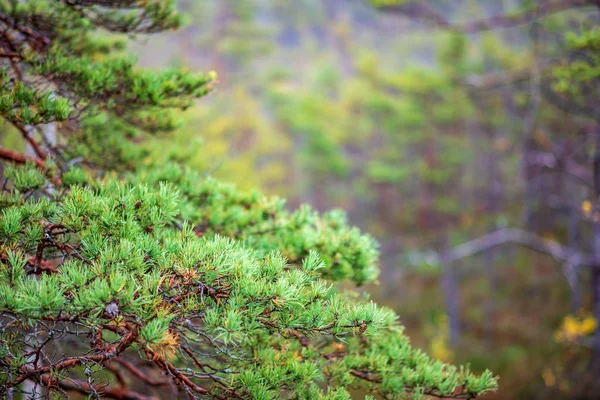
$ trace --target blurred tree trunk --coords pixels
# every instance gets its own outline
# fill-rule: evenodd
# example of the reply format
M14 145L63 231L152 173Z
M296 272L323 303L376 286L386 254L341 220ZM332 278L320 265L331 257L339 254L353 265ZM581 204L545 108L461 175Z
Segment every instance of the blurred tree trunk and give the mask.
M338 55L344 75L348 76L354 73L354 68L352 55L350 51L348 37L342 25L343 21L340 16L341 12L347 8L345 2L346 1L334 0L328 0L323 3L329 23L327 30L330 42L335 49Z
M529 161L531 156L531 152L535 152L537 148L535 137L535 133L537 125L539 107L541 100L541 70L538 64L539 48L539 27L537 23L533 23L529 32L529 37L531 42L533 58L533 62L531 68L531 78L529 86L529 102L524 121L524 148L522 152L523 156L522 162L524 167L524 174L526 189L525 216L525 226L534 233L537 229L537 224L534 217L535 205L537 198L536 194L539 190L540 184L539 176L541 171L538 166L533 166Z
M212 34L213 36L212 43L223 43L223 41L227 39L229 31L231 25L235 23L235 17L230 0L220 0L218 3L218 8L215 17L215 23ZM215 45L211 56L213 68L218 74L221 87L231 88L232 84L232 77L234 67L231 60L220 47Z
M595 145L593 161L593 203L596 208L600 197L600 121L597 121L596 129L594 135L594 139ZM591 272L591 276L593 307L593 314L596 321L600 322L600 265L594 265ZM593 340L592 368L596 371L600 372L600 326L596 327ZM593 249L596 260L600 260L600 221L593 221Z
M572 292L572 313L575 313L581 309L582 305L582 296L579 278L579 270L578 266L566 266L570 269L566 272L571 275L567 277L571 286ZM578 227L579 213L577 208L569 204L568 219L569 219L568 228L568 246L573 249L577 249L581 239L579 233Z
M461 333L460 330L460 310L459 291L456 279L455 264L449 258L450 250L448 244L448 240L447 235L443 235L440 245L440 249L442 270L442 286L448 320L449 338L451 346L455 348L459 345Z
M497 253L495 249L491 249L486 253L485 268L485 273L487 282L488 290L487 296L485 301L484 324L486 346L491 347L493 340L494 317L496 310L496 304L497 280L495 266ZM494 147L494 142L496 138L495 131L492 126L488 130L489 143L491 144L488 155L488 200L486 216L497 216L499 212L499 202L500 192L499 188L496 151ZM494 232L497 228L495 218L491 218L488 229L488 233Z

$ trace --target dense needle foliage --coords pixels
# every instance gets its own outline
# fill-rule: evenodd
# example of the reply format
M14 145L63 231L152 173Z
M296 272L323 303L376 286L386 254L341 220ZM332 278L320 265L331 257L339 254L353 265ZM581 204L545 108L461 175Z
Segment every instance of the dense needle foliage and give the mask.
M175 396L185 398L314 398L349 399L351 389L364 389L384 398L417 398L427 395L451 398L472 398L496 387L496 380L488 371L479 376L432 359L410 345L394 313L334 288L332 282L348 279L360 285L377 279L377 249L371 238L348 226L340 211L319 215L307 207L287 212L281 199L243 192L180 165L153 163L134 143L177 126L171 110L185 108L209 91L215 76L172 70L157 72L140 70L125 50L124 34L147 34L176 28L182 23L170 0L32 0L21 2L0 0L0 111L3 119L16 128L30 149L27 154L0 146L3 169L0 224L0 396L69 398L77 393L99 398L140 399Z

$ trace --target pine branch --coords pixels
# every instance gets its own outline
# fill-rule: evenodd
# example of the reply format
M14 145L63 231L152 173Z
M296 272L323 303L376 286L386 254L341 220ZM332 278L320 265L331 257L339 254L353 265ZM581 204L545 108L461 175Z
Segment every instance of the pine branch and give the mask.
M424 394L428 396L437 398L442 399L472 399L475 397L471 394L458 391L451 395L443 395L436 391L430 390L426 390ZM364 371L350 370L349 373L353 376L360 379L373 383L377 384L381 383L381 379L375 375ZM414 390L411 388L405 388L406 391L410 393Z

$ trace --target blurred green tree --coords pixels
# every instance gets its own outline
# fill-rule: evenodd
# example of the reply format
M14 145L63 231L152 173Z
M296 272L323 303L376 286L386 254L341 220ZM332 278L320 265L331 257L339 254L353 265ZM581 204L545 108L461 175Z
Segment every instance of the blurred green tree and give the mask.
M510 28L527 32L530 40L520 64L482 73L474 80L456 82L474 86L478 89L497 90L501 86L513 85L512 100L522 111L516 112L507 109L505 115L523 118L524 147L521 155L526 189L526 209L524 225L529 231L499 230L460 246L441 256L452 259L487 251L505 243L514 243L551 255L562 265L572 291L572 310L581 315L593 314L591 321L600 321L600 280L599 269L600 219L596 210L600 188L600 143L597 102L600 81L596 71L599 65L596 48L598 33L598 1L567 1L517 2L510 7L500 7L490 17L465 19L426 1L383 1L373 0L374 4L391 13L401 14L458 34L482 37L486 31ZM566 396L590 396L598 390L590 376L597 375L600 364L600 330L595 322L584 329L590 351L579 351L580 357L569 357L571 365L559 365L559 377L548 378L549 372L544 375L545 386L555 387ZM589 286L589 302L583 303L585 291L580 281L587 279ZM512 33L496 33L496 38L508 42ZM573 380L576 374L583 384L571 386L565 383ZM590 366L581 373L577 359ZM565 322L576 318L567 316ZM547 237L534 236L538 232Z

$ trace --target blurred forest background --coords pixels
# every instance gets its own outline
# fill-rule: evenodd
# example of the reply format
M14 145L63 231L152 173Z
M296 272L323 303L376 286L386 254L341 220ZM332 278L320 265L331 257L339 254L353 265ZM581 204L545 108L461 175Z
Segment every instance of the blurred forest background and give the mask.
M191 17L186 30L135 43L141 65L152 68L175 65L219 74L217 90L183 115L187 122L177 136L161 137L145 144L148 157L183 161L208 174L287 198L290 208L308 202L320 211L339 207L347 212L351 222L377 237L382 252L380 284L365 288L377 302L397 309L414 343L435 357L458 363L470 363L474 370L491 369L500 376L500 390L486 399L599 399L600 331L596 329L600 308L600 270L589 254L600 254L600 215L596 210L600 164L600 2L588 0L440 0L436 1L350 0L179 0L179 7Z
M215 70L219 77L218 90L185 114L187 125L177 137L160 138L147 145L151 156L184 161L211 175L288 198L289 208L307 202L318 209L343 208L353 223L374 235L382 246L380 285L366 288L376 301L397 309L414 343L440 359L469 364L475 369L491 368L500 378L501 391L487 398L598 398L598 354L593 349L598 310L593 310L599 281L585 255L594 251L596 212L593 163L600 110L600 38L598 5L588 1L465 0L418 2L376 1L382 9L365 0L180 0L180 8L190 15L190 23L184 31L139 43L136 48L143 66L177 65L200 71ZM169 152L161 141L178 140L186 151Z

